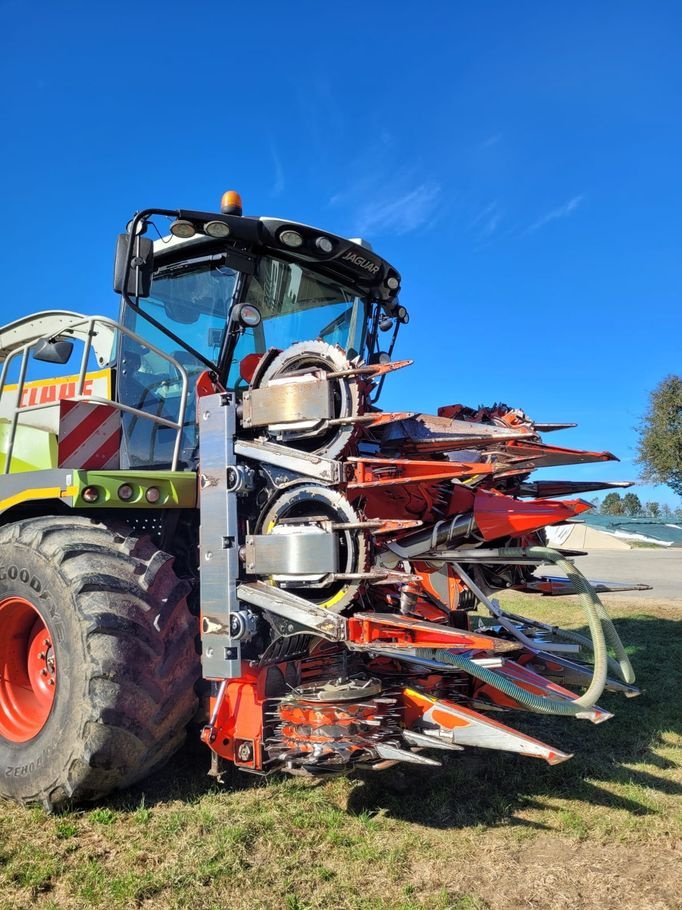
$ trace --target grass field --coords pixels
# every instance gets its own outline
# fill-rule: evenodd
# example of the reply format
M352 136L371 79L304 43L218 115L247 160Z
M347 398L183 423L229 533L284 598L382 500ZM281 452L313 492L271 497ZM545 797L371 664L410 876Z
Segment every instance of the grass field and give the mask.
M552 768L537 760L473 750L449 758L443 770L416 769L312 784L294 779L257 780L236 773L230 789L215 786L205 774L209 760L200 746L189 745L159 777L97 806L54 816L0 802L0 910L31 908L191 908L235 910L338 908L342 910L495 910L499 908L661 910L682 907L682 606L651 602L636 604L619 599L611 611L631 655L644 695L632 700L611 696L601 699L617 716L606 724L514 715L511 723L576 755L572 761ZM581 613L572 600L525 599L521 609L580 626Z

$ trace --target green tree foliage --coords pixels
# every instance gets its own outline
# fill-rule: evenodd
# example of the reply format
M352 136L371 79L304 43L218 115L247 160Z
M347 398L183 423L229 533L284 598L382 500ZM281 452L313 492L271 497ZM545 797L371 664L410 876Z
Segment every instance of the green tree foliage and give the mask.
M644 416L638 429L639 441L637 461L643 468L643 477L647 482L667 484L677 493L682 495L682 376L670 375L661 381L650 395L649 409Z
M647 502L645 507L647 513L651 518L656 519L660 518L661 514L661 508L659 502Z
M636 516L642 513L642 505L640 499L636 494L630 492L625 494L622 501L624 512L629 516Z
M625 514L623 499L619 493L611 492L605 496L601 506L601 513L607 515L621 515Z

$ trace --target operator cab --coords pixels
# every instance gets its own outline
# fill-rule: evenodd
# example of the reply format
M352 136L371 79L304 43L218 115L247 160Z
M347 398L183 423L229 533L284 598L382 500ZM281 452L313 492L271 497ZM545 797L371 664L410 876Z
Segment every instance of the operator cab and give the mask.
M120 403L175 421L183 394L182 372L188 376L188 393L181 461L190 468L196 463L194 392L198 375L209 369L225 387L238 393L247 387L261 358L269 351L285 349L295 342L319 339L369 363L390 357L400 324L407 321L407 313L399 303L400 276L396 270L361 241L351 241L310 226L274 218L242 216L239 195L230 191L223 196L221 214L150 209L133 218L129 232L118 239L115 289L122 293L121 323L171 358L171 362L124 335L121 340L117 394ZM132 416L125 418L124 435L130 468L165 464L174 431L158 426L151 432L149 422ZM171 216L170 236L162 236L157 221ZM162 238L152 243L145 235L154 227ZM383 333L390 333L382 352Z

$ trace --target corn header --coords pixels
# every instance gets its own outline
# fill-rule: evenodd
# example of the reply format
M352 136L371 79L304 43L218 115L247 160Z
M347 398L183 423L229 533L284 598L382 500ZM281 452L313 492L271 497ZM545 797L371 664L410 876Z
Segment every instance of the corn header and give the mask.
M538 468L613 460L614 455L547 445L540 436L571 425L540 423L504 404L474 408L447 403L435 414L382 411L377 404L385 382L412 362L392 360L397 333L410 317L399 301L400 274L366 244L290 221L243 216L238 195L227 193L219 213L148 209L135 216L117 243L114 288L123 297L119 321L54 309L20 320L0 329L0 733L1 795L50 808L99 797L148 775L179 747L192 720L211 753L214 776L231 764L250 772L326 775L403 763L436 765L443 754L473 747L510 751L556 764L571 756L512 727L516 711L565 715L598 723L612 716L597 703L604 690L635 696L633 670L598 595L572 563L580 553L548 549L543 528L573 520L589 506L573 495L623 484L530 479ZM580 594L589 634L579 634L505 612L494 595L508 589L540 595ZM538 572L542 565L563 569L565 577Z

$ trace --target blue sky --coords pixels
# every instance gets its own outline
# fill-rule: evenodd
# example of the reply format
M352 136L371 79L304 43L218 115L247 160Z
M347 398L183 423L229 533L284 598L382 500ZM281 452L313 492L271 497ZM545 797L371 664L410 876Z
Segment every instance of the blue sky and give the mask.
M434 410L439 404L508 402L540 420L576 420L580 428L547 437L548 442L617 453L622 464L578 467L560 472L576 478L636 479L635 429L651 388L670 372L682 373L682 116L681 6L674 2L442 2L368 2L362 8L300 0L296 3L173 2L129 4L0 0L0 109L3 127L0 163L4 224L2 322L47 306L114 314L111 269L114 239L134 210L150 206L215 209L224 188L240 189L248 213L281 215L351 236L363 235L403 273L403 297L413 317L396 354L414 359L416 365L389 378L382 404L388 408ZM640 498L678 502L666 488L639 488Z

